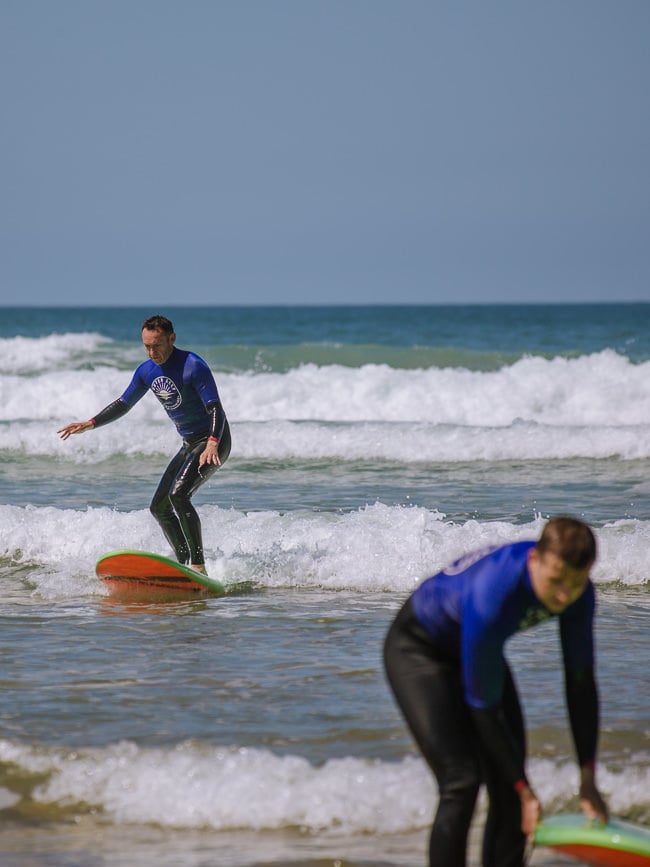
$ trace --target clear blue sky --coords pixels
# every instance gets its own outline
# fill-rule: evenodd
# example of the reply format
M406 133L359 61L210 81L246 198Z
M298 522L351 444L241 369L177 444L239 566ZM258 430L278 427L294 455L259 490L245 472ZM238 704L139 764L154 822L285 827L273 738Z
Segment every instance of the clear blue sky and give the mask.
M650 2L646 0L514 0L510 2L405 0L0 0L0 304L434 303L650 300Z

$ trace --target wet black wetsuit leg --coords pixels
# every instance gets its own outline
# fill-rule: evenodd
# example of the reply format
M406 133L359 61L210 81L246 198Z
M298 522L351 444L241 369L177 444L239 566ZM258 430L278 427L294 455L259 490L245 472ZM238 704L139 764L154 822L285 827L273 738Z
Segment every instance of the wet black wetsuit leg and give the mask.
M496 768L486 760L483 766L483 771L489 799L489 805L483 840L483 867L521 867L525 863L526 839L521 829L521 802L518 794L504 778L498 767ZM502 704L505 718L522 755L526 755L526 737L524 720L514 680L511 671L507 667Z
M177 560L181 563L188 563L190 554L188 545L179 519L175 512L169 496L169 492L180 469L184 464L187 452L184 446L174 457L166 469L150 504L150 510L160 526L167 540L173 549Z
M434 646L417 620L409 600L398 614L387 635L384 651L386 673L397 702L424 757L437 779L439 790L439 803L430 838L429 867L465 867L467 839L480 783L485 782L488 790L489 808L483 843L483 867L520 867L524 864L525 838L521 830L521 810L519 797L513 787L505 782L498 768L491 767L479 746L478 737L463 695L461 672L458 665L438 657ZM521 749L526 749L523 717L511 672L507 670L502 707L509 725Z
M459 666L437 657L435 648L416 619L409 599L389 629L384 648L384 659L387 676L395 697L415 740L438 782L439 802L430 837L429 854L429 867L466 867L467 838L481 781L481 766L473 724L464 700Z
M204 558L201 523L198 515L191 502L191 498L198 488L212 476L219 467L212 465L199 466L199 458L205 448L207 436L197 440L184 440L182 447L169 464L152 499L150 510L160 525L166 538L174 550L178 561L182 563L203 564ZM230 436L227 424L218 449L220 461L224 463L230 452Z

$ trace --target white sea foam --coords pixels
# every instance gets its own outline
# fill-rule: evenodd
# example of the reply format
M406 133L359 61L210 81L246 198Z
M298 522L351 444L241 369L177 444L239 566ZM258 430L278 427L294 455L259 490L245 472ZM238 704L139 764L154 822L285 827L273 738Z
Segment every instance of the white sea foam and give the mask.
M490 544L537 538L543 524L541 517L523 526L505 522L468 521L460 525L447 521L442 513L421 507L406 507L377 504L347 513L257 511L248 513L211 506L201 506L208 572L227 586L249 581L265 587L345 589L364 592L409 591L464 552ZM69 510L46 507L0 505L0 522L4 531L0 546L0 556L15 563L31 563L30 578L40 596L62 598L104 592L88 566L108 550L133 547L170 554L161 543L160 531L147 510L119 512L104 508ZM650 524L630 519L609 524L597 530L600 554L592 576L597 583L619 582L630 587L646 585L649 579L647 560Z
M562 426L649 424L650 419L649 362L637 365L609 350L575 359L529 357L491 373L454 369L401 370L382 365L366 365L360 368L307 365L282 373L215 373L224 404L232 421L315 420L324 422L401 421L457 425L508 426L519 420ZM105 366L94 370L57 370L30 377L0 376L0 404L3 420L11 422L12 418L63 419L71 412L87 418L123 391L130 378L129 372ZM21 404L11 404L9 398L19 390Z
M428 461L435 462L594 458L647 459L650 455L650 362L636 365L609 350L575 359L530 357L491 373L455 369L397 370L384 365L367 365L361 368L306 365L282 374L255 373L217 374L217 381L233 430L233 459L315 459L356 460L370 458L405 462ZM87 419L122 393L131 378L128 371L99 366L92 370L59 370L26 377L15 374L0 376L0 449L32 455L54 455L63 461L84 462L142 451L146 433L146 451L168 453L178 439L158 402L149 394L117 424L63 444L55 431L70 421Z
M31 374L63 367L72 364L76 366L87 361L89 355L111 343L110 339L95 333L74 333L70 334L53 334L38 338L19 336L8 338L0 338L0 374Z
M232 460L316 460L353 461L376 460L404 463L450 463L484 461L569 460L574 458L640 460L650 458L650 425L565 427L518 421L505 428L425 424L364 422L343 424L330 423L277 421L257 423L231 422L233 442ZM32 456L54 456L67 462L83 464L122 455L170 455L178 448L179 440L174 428L160 416L160 408L144 400L121 420L94 433L74 438L66 444L59 440L55 431L65 423L13 421L0 426L0 450ZM81 421L82 414L72 414Z
M650 394L646 386L650 370L650 361L636 366L610 350L574 359L529 357L494 372L478 372L454 368L432 368L421 370L397 370L386 365L366 365L360 368L306 365L284 374L232 374L223 381L224 399L234 419L249 420L289 419L359 422L371 420L425 422L456 425L507 426L519 419L560 426L621 424L626 425L647 424L650 418Z
M210 746L190 741L166 748L145 748L126 741L104 747L68 750L57 747L35 747L4 740L0 742L0 758L25 772L48 775L30 794L36 803L68 805L86 803L101 809L107 819L119 824L152 824L182 828L242 829L257 830L297 827L307 831L336 834L382 834L403 833L428 826L438 799L432 776L420 758L407 757L398 762L353 758L331 759L317 767L298 755L279 756L267 750L240 746ZM639 757L625 769L601 767L599 780L613 812L620 816L632 813L637 820L650 817L650 769L647 758ZM547 809L564 810L578 787L575 765L532 759L529 769L531 780Z

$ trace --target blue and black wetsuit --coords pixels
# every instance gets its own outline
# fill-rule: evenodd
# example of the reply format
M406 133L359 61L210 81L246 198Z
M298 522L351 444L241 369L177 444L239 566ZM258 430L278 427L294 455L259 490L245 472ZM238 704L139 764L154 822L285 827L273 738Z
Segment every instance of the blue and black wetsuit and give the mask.
M204 558L201 527L198 515L191 502L192 495L219 468L212 464L199 467L199 458L205 447L209 437L217 438L219 459L223 465L230 453L231 443L229 425L220 400L216 384L208 365L195 353L174 348L168 360L161 366L148 359L136 369L131 382L121 397L97 414L92 421L96 428L124 415L150 390L154 393L173 422L183 440L182 447L169 464L153 497L150 507L180 563L204 564Z
M533 593L527 566L528 553L535 542L522 542L468 555L421 584L402 607L388 633L383 654L389 683L421 752L438 780L439 804L430 839L429 867L464 867L467 837L480 785L485 783L490 801L483 846L483 867L520 867L524 864L525 839L521 829L521 804L517 789L525 782L526 743L524 721L514 681L503 652L507 638L552 616ZM583 594L558 616L564 666L567 704L579 765L594 762L598 733L598 698L594 675L593 622L596 596L590 580Z

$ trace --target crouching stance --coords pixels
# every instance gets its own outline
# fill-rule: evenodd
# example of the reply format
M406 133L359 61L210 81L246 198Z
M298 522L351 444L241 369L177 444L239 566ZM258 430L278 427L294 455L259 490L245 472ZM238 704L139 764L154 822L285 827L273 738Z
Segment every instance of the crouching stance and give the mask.
M599 722L599 704L594 672L593 622L596 596L588 573L596 558L596 544L591 528L574 518L560 517L547 522L538 542L521 542L469 554L421 584L402 607L388 632L384 656L388 681L415 740L438 782L439 802L430 837L429 867L465 867L467 838L480 786L485 784L490 802L483 840L482 867L523 867L527 837L531 837L541 816L541 806L528 781L525 768L526 744L524 721L513 677L503 653L507 638L554 616L559 622L568 712L580 770L580 806L588 816L606 819L608 810L594 782Z
M149 359L137 368L128 387L121 396L88 421L70 423L58 431L64 441L71 436L109 423L123 416L150 390L155 394L182 437L182 446L166 468L151 503L151 511L161 527L179 562L205 573L201 521L190 499L194 493L227 459L231 446L229 425L221 403L214 378L206 362L194 353L176 348L173 326L168 318L156 315L145 320L142 327L142 340Z

